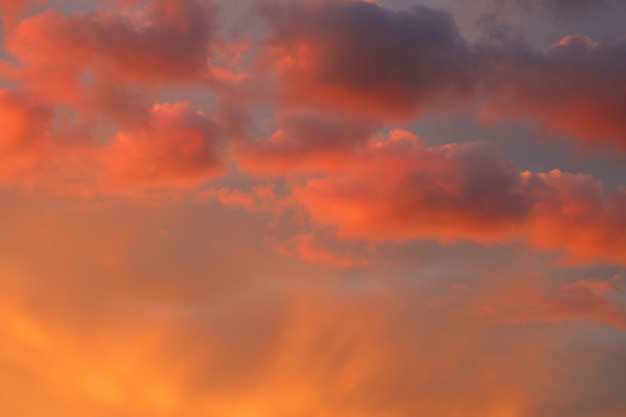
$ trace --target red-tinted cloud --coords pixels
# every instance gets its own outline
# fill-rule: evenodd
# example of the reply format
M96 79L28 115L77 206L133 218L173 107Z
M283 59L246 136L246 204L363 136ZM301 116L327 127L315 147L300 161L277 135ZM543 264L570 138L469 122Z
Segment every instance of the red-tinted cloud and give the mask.
M0 0L0 18L6 26L11 27L14 25L18 16L30 6L36 4L42 3L44 0Z
M53 111L50 107L40 104L34 97L23 91L5 89L0 91L0 181L28 183L36 176L47 162L51 149L50 137L53 123Z
M221 172L223 166L220 152L221 134L219 128L202 113L190 109L188 103L155 105L151 113L149 122L144 126L134 130L118 132L110 145L103 155L103 163L107 177L105 181L115 187L139 187L184 186L204 182Z
M623 110L626 106L626 81L623 75L626 71L626 37L597 44L583 36L569 36L557 43L544 55L520 48L500 51L494 59L485 59L485 73L489 76L484 79L489 98L483 115L489 118L524 118L540 122L550 131L582 140L589 144L608 143L618 144L621 148L626 149L626 120L623 116Z
M174 83L198 81L209 75L208 62L213 29L213 11L205 0L187 0L175 2L156 0L141 8L134 8L123 14L119 11L102 11L67 15L52 9L24 20L9 36L6 43L7 50L20 62L23 68L21 76L24 82L58 101L63 98L74 99L81 96L85 87L95 81L107 83Z
M626 190L620 190L612 195L606 195L599 183L589 176L563 173L556 171L545 174L522 173L513 165L505 161L492 146L482 143L469 143L427 147L408 132L394 131L388 140L373 142L368 149L355 156L342 171L309 180L293 189L295 201L307 210L313 223L322 227L335 226L339 237L375 241L425 239L437 239L444 242L464 239L489 244L521 240L540 250L556 250L568 254L570 260L579 262L604 261L626 262Z
M427 147L416 137L405 131L393 131L388 140L375 142L364 152L349 162L341 173L309 180L303 186L294 188L295 198L309 210L313 223L324 225L336 225L340 236L381 240L405 240L417 238L432 238L444 240L463 238L485 242L501 241L505 235L516 235L521 221L527 217L532 204L525 194L526 181L520 177L515 167L503 161L492 146L481 143Z
M0 90L0 182L7 185L37 186L53 194L89 197L95 194L113 194L163 187L187 187L208 181L224 171L224 135L220 127L200 111L192 109L188 102L155 105L145 117L145 121L102 138L105 142L101 144L94 136L95 128L88 123L84 127L75 114L43 104L31 92L15 89Z

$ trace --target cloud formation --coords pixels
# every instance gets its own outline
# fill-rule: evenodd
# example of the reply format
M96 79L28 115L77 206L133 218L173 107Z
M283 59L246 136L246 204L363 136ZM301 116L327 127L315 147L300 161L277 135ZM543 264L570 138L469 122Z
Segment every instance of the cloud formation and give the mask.
M626 329L626 303L619 300L619 285L622 277L617 275L611 279L606 281L580 280L574 283L561 285L560 288L519 288L506 294L500 294L498 299L487 305L483 305L478 314L495 321L507 324L582 322L600 323L615 327L622 330Z
M169 417L422 417L624 417L626 314L622 278L626 257L626 189L618 187L623 169L582 148L577 163L569 163L570 144L527 143L528 125L544 127L541 132L590 145L624 146L624 38L588 39L584 24L545 51L503 34L473 42L458 2L450 0L448 12L420 6L399 10L400 1L304 0L101 0L0 1L4 33L0 61L0 409L7 417ZM562 36L550 27L538 27L536 36L547 46ZM562 0L535 0L546 7L567 7ZM483 20L500 29L497 10ZM566 4L592 5L592 0L577 0ZM610 281L589 278L615 275Z
M406 11L393 11L369 2L322 1L310 2L298 1L281 7L271 3L260 9L268 22L270 30L264 62L279 79L278 94L291 104L312 103L323 107L390 119L405 119L415 115L433 102L448 96L454 97L470 94L476 74L468 63L471 59L470 48L460 35L452 17L444 12L417 5Z
M2 126L2 133L0 137L0 181L19 181L28 182L36 176L46 162L51 151L50 138L53 121L53 109L40 103L25 91L6 89L0 89L0 126Z
M458 108L459 99L477 100L480 114L488 120L517 119L537 122L552 132L593 144L610 143L624 147L626 131L620 111L624 106L624 38L595 42L583 36L573 35L564 38L545 52L534 50L518 40L503 40L496 44L472 44L461 36L451 15L422 6L400 11L389 9L374 3L355 1L334 1L306 2L300 1L281 6L272 3L262 9L271 30L262 64L270 67L270 74L277 77L277 94L292 106L305 103L323 108L367 115L383 121L405 120L417 117L425 110L441 110L444 106Z
M65 14L52 8L21 21L14 31L7 35L6 50L22 64L19 79L51 100L75 100L81 97L92 82L107 84L179 83L200 82L209 76L210 45L214 28L213 13L209 2L198 0L186 0L174 3L161 0L155 0L142 7L132 8L124 14L117 10Z
M606 143L615 144L623 150L626 146L626 124L621 110L626 106L625 96L626 84L622 75L626 69L626 37L596 43L584 36L568 36L554 45L544 54L533 52L524 48L496 53L487 61L485 84L489 92L487 105L482 114L488 118L519 118L540 122L551 132L579 139L590 145Z
M357 155L339 172L308 180L293 189L295 200L307 210L313 223L319 226L335 226L339 237L380 241L405 241L415 239L436 239L446 242L462 239L488 244L501 243L522 239L538 249L564 251L572 261L603 261L626 262L623 251L626 246L626 192L622 188L612 195L604 193L600 184L589 176L554 171L544 174L521 172L513 164L506 162L493 146L481 142L427 146L411 133L395 130L386 139L372 142L368 149Z
M103 164L113 186L128 187L136 186L140 187L179 186L203 182L220 173L224 165L220 153L221 133L219 128L202 113L189 108L189 103L154 105L147 125L139 129L118 132L103 154Z

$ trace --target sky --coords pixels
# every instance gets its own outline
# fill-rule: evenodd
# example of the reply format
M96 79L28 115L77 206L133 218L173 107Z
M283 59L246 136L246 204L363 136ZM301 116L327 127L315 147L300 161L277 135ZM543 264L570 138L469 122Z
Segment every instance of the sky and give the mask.
M0 416L15 417L621 417L626 415L626 67L626 2L619 0L159 0L0 0Z

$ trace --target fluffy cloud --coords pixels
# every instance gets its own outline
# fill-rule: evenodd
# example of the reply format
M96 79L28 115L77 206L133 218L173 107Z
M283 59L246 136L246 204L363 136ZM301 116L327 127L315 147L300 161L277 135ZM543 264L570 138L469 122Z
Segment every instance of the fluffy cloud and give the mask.
M0 143L0 404L7 417L214 416L307 417L449 417L624 416L626 310L618 279L603 281L579 278L622 272L608 264L626 264L626 190L607 191L593 176L558 171L527 173L501 155L497 146L481 142L429 145L403 129L377 134L391 120L413 121L426 109L466 99L494 120L531 119L584 141L622 143L624 126L616 114L622 106L623 40L595 42L570 36L543 54L521 44L471 45L461 38L449 14L419 7L399 13L370 2L309 0L245 2L221 0L225 16L245 3L260 3L271 37L258 45L243 26L235 43L219 46L212 3L198 0L69 0L8 28L5 42L11 56L0 62ZM563 268L543 251L559 251L568 262L605 263L599 268ZM0 11L18 16L26 1L0 1ZM218 75L229 85L207 95L206 78ZM239 90L239 65L253 81ZM482 243L443 247L432 240L450 243L462 239ZM226 73L211 68L214 49L223 63ZM14 185L36 184L34 192L15 189ZM265 96L265 84L275 88L278 98ZM159 205L116 197L145 197ZM276 127L261 118L276 113Z
M16 22L17 17L25 10L30 6L35 4L42 3L42 0L0 0L0 18L3 22L5 26L12 27Z
M393 131L388 139L374 142L364 151L347 163L343 171L308 180L293 189L295 200L308 210L312 223L322 227L335 226L339 237L374 241L424 239L436 239L445 242L463 239L490 244L522 239L541 250L565 251L571 260L580 262L603 261L626 262L623 251L626 246L626 191L622 189L612 195L605 195L600 184L590 177L578 174L566 174L556 171L545 174L522 172L502 158L493 146L482 143L453 144L429 147L422 144L418 138L406 132Z
M473 97L482 107L481 114L486 120L523 119L538 122L550 131L593 144L610 142L623 147L626 140L626 127L620 111L624 106L625 42L623 38L595 43L583 36L568 36L544 53L536 51L518 41L504 40L496 45L471 44L460 36L452 16L426 7L415 7L405 11L390 10L374 3L355 1L300 2L279 6L273 3L261 9L271 28L262 64L271 68L270 75L277 77L277 94L292 106L305 103L327 109L338 109L387 121L416 118L423 109L438 109L442 103L455 104L459 98Z
M554 133L558 133L582 140L589 144L614 143L626 150L626 124L622 110L626 105L626 82L623 75L626 71L626 38L622 38L595 43L588 38L580 36L568 36L550 48L547 53L541 54L522 48L493 52L493 56L484 59L485 73L484 84L488 92L488 103L482 114L488 118L523 118L538 121Z
M314 103L327 108L339 109L393 119L410 117L443 96L456 96L469 94L476 74L468 64L470 49L461 37L451 16L443 12L418 6L406 11L392 11L374 3L335 1L308 2L298 1L282 7L272 4L261 9L269 24L271 33L268 42L264 62L279 79L278 94L292 104L300 102Z
M188 103L155 105L152 110L149 122L144 126L134 130L118 132L103 154L103 163L107 177L105 181L115 187L140 187L183 186L201 183L210 179L222 171L223 165L220 153L221 133L218 127L200 112L191 110Z
M23 68L21 78L23 82L58 101L62 98L75 99L81 95L85 86L95 81L101 81L107 84L124 83L178 83L202 80L209 75L208 64L213 28L213 12L208 2L200 0L186 0L174 3L162 0L154 0L144 7L131 9L127 14L116 11L97 11L67 15L52 9L24 20L7 38L6 48L20 63Z

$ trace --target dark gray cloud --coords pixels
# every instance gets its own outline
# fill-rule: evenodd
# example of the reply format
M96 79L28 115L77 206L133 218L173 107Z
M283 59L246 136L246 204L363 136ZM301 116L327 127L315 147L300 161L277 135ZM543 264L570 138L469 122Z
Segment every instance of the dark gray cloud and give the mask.
M266 3L259 9L269 24L268 54L263 58L266 66L269 62L279 79L278 93L282 97L293 102L370 115L386 121L415 118L424 109L441 108L441 103L454 104L461 98L475 97L483 104L482 115L496 119L530 119L538 122L553 134L561 134L591 143L607 142L626 147L626 123L621 110L626 107L626 37L596 43L583 36L574 35L566 37L545 52L534 50L519 37L509 35L506 26L491 18L486 21L488 35L481 43L471 44L461 36L452 17L447 13L421 6L402 11L391 10L375 4L363 2L323 2Z
M405 11L394 11L372 3L358 2L298 2L285 5L265 4L259 9L268 22L271 34L269 42L275 61L294 56L301 61L292 66L283 67L286 93L297 98L359 108L376 107L389 114L416 110L433 98L449 94L458 95L471 91L476 75L468 64L471 59L470 47L462 38L452 17L443 11L417 6Z

